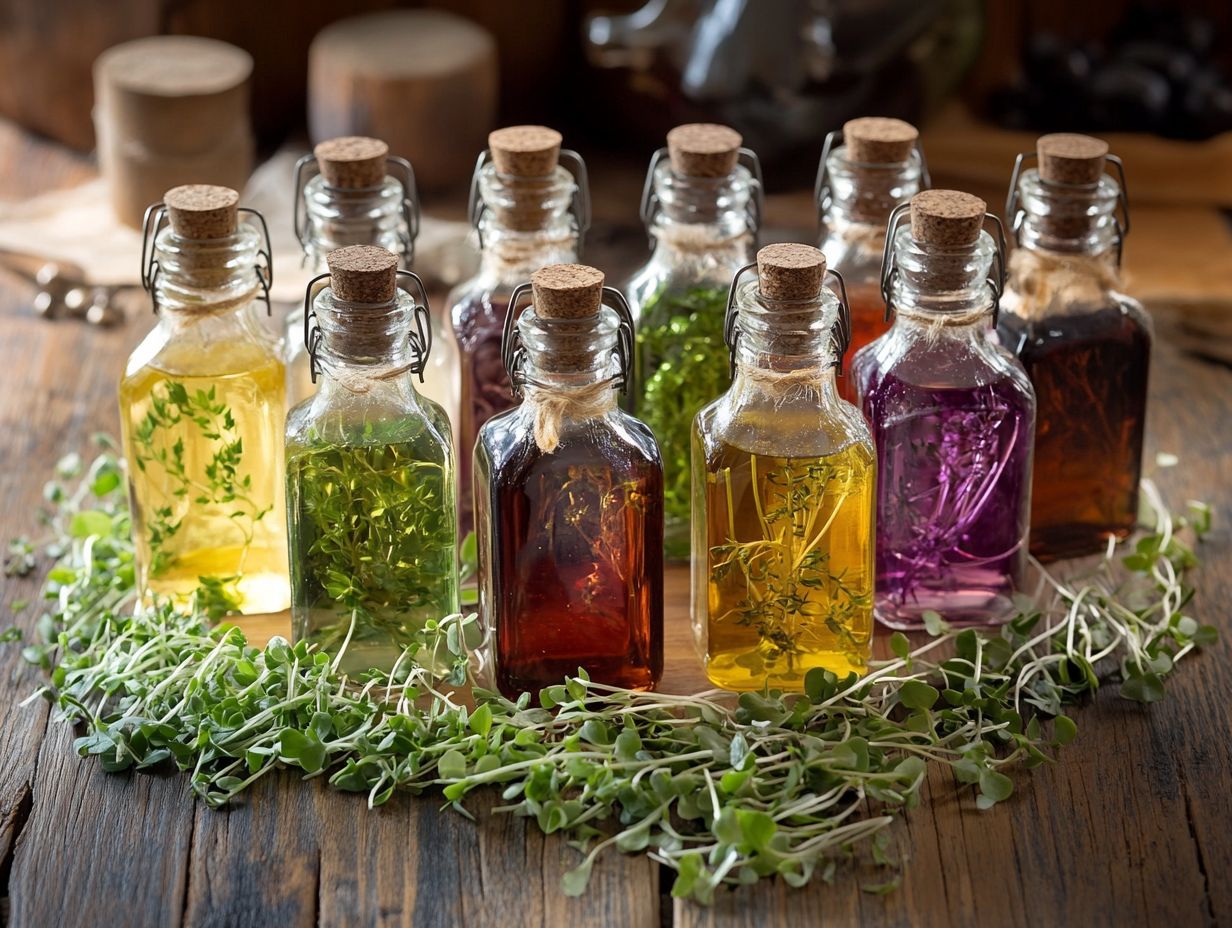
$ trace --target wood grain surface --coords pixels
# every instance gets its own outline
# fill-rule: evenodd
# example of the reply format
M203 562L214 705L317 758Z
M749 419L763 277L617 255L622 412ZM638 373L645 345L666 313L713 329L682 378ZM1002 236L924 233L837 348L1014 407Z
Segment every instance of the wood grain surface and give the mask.
M50 720L45 703L16 706L41 680L12 647L0 648L0 922L16 926L607 925L1152 925L1181 926L1232 923L1232 650L1225 606L1232 598L1232 552L1227 522L1232 516L1232 371L1159 343L1152 377L1148 453L1175 451L1182 464L1155 474L1170 503L1203 497L1215 507L1216 532L1204 547L1197 615L1222 627L1224 642L1182 665L1162 702L1147 709L1118 700L1111 689L1073 713L1081 733L1056 766L1016 777L1016 796L988 812L977 812L970 791L958 792L948 772L933 771L924 804L893 828L893 853L902 860L902 886L888 897L863 893L859 883L884 879L884 871L840 872L835 884L792 890L779 882L720 894L709 910L670 899L671 874L643 858L607 855L597 864L589 892L579 900L563 897L557 879L578 860L575 850L518 819L485 816L491 797L475 801L478 825L440 808L440 799L399 797L372 813L357 799L287 774L267 778L233 809L212 812L191 799L184 776L109 775L71 751L73 731ZM38 320L27 306L33 291L16 277L0 276L0 526L3 535L33 533L43 480L59 454L86 449L92 432L116 429L115 384L124 358L151 321L141 317L112 332ZM74 183L92 173L89 164L0 125L0 198ZM626 200L602 198L589 258L615 273L629 268L645 245ZM702 682L689 641L686 572L675 568L668 576L668 669L664 687L684 691ZM3 581L0 624L7 624L7 604L37 591L34 578ZM771 215L805 215L797 201ZM637 183L624 176L610 185L618 191ZM783 223L771 237L788 238L793 230ZM793 234L813 237L803 220ZM17 618L29 628L33 609Z

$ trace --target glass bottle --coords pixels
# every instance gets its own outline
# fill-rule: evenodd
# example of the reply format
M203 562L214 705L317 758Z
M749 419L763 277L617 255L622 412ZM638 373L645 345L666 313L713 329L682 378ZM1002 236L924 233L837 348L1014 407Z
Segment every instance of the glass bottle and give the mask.
M888 232L891 243L884 274L887 306L895 313L892 329L857 354L852 370L876 443L879 463L876 618L894 628L922 628L925 612L933 610L955 625L995 623L1014 613L1013 594L1021 587L1026 563L1035 398L1022 366L998 344L992 329L1003 278L1004 242L983 231L985 203L965 193L937 190L916 194L910 205L896 210ZM910 211L910 227L901 225Z
M1122 239L1129 226L1124 179L1119 159L1109 155L1107 143L1085 136L1062 134L1041 137L1038 143L1038 169L1022 171L1020 155L1006 208L1020 245L1011 256L999 328L1002 343L1019 357L1032 381L1038 400L1031 524L1031 552L1043 561L1104 550L1109 536L1124 538L1133 531L1137 518L1152 333L1150 317L1138 302L1120 292L1119 268ZM1103 171L1108 160L1119 170L1120 184Z
M458 611L454 466L450 426L443 408L419 393L413 381L425 371L431 347L427 302L420 280L408 271L397 271L399 256L374 246L349 246L328 255L328 286L309 298L307 347L320 389L292 410L286 424L293 638L315 643L349 674L375 668L388 673L426 622ZM396 285L400 274L413 284L419 299Z
M630 407L652 430L665 452L665 555L670 559L688 559L690 543L690 493L689 438L696 413L728 388L730 377L728 353L723 341L723 319L731 276L752 259L761 212L762 180L756 155L741 147L741 135L725 126L694 124L674 128L667 136L668 146L652 156L643 195L642 214L654 248L649 262L634 275L628 288L637 334Z
M259 213L238 207L238 194L229 188L197 185L174 188L147 212L143 232L143 283L152 296L159 322L129 357L119 389L122 442L128 465L138 587L146 597L169 597L182 606L192 601L212 616L274 612L287 608L286 527L283 506L283 421L285 406L285 372L278 346L257 317L257 301L268 303L270 245ZM243 212L261 225L239 221Z
M419 225L419 202L413 169L407 160L389 155L386 142L366 137L341 137L322 142L296 164L294 226L304 253L304 264L317 274L325 271L327 254L348 245L380 246L398 255L403 269L412 268ZM433 350L423 377L421 393L441 405L454 423L458 415L458 349L448 322L436 316L431 320ZM299 307L287 317L286 345L289 403L294 406L316 390L304 344L304 316Z
M821 251L806 245L770 245L757 252L757 279L744 278L745 268L733 278L726 325L734 373L730 389L696 416L692 440L693 493L692 614L695 638L711 682L728 689L757 690L767 687L799 691L809 670L822 667L841 676L866 670L872 635L874 490L877 468L869 429L857 409L838 396L834 376L846 347L847 307L824 284L826 265Z
M516 315L523 287L512 293L504 351L509 375L523 399L518 407L491 418L481 429L475 455L475 494L480 578L480 614L494 634L495 676L499 689L509 697L558 683L582 666L596 682L645 690L657 685L663 666L662 469L656 441L647 427L615 405L627 373L632 332L627 305L618 291L603 287L602 273L580 265L555 265L532 274L533 306Z
M889 329L880 288L880 280L887 222L892 211L929 185L928 172L915 127L902 120L878 117L865 117L847 121L841 131L827 135L818 171L816 195L820 216L821 232L820 246L830 267L843 275L851 308L851 356ZM851 376L839 380L839 394L845 399L856 403L856 388Z
M480 428L488 419L516 404L501 356L501 340L512 291L543 265L576 262L590 217L585 165L578 153L561 149L561 134L542 126L515 126L490 133L489 147L479 158L471 185L470 214L480 244L481 264L475 277L457 286L449 295L450 315L461 355L461 408L459 420L460 492L459 520L464 534L472 525L471 478L472 455Z

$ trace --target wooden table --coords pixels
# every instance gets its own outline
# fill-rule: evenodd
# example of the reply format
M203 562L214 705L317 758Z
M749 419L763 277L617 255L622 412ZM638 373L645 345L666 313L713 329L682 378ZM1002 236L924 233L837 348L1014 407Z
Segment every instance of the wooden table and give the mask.
M378 812L367 811L361 799L283 774L261 781L241 805L213 812L194 802L181 775L108 775L72 752L73 731L50 721L47 704L15 705L41 681L13 647L0 649L0 917L16 926L171 925L757 925L775 924L1012 925L1191 925L1232 923L1232 652L1225 604L1232 599L1232 558L1227 521L1232 514L1232 372L1160 343L1152 377L1148 457L1163 449L1180 454L1182 465L1156 475L1170 502L1203 497L1215 507L1217 531L1205 547L1197 614L1224 627L1224 642L1182 666L1161 703L1147 709L1118 700L1112 687L1074 713L1081 733L1057 766L1017 777L1016 797L990 812L977 812L970 791L957 792L948 772L933 770L923 805L893 827L894 853L903 860L901 889L886 897L864 894L858 885L875 874L841 872L836 884L795 891L780 883L721 893L710 910L670 899L671 874L644 858L608 855L597 865L588 895L568 900L558 889L559 874L575 864L576 852L522 820L482 815L491 799L476 800L479 825L440 809L438 799L397 797ZM43 483L59 454L86 447L92 432L117 428L114 391L123 360L150 320L137 317L118 330L92 330L74 322L42 322L27 308L32 291L13 277L0 277L0 492L4 535L32 532ZM0 196L18 196L83 179L90 165L0 125ZM637 178L622 175L601 198L591 259L626 269L644 244L624 192L636 188ZM685 573L669 573L669 688L689 687L701 678L689 645ZM808 221L803 195L771 202L776 238L788 237L788 220ZM2 602L29 597L37 588L34 579L4 581ZM32 626L32 609L18 623Z

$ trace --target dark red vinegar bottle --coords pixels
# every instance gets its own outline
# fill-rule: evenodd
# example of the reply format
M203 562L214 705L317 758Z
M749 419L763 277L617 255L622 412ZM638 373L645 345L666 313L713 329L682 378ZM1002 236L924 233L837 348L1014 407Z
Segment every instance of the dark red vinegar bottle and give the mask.
M601 272L579 265L552 265L532 274L533 305L517 315L518 290L511 299L511 320L503 351L511 381L523 400L519 406L490 419L480 431L475 453L474 492L480 575L480 614L493 636L496 687L509 698L558 683L583 667L594 681L635 689L652 689L660 678L663 660L663 478L659 449L648 427L617 407L616 396L627 375L633 325L622 295L604 286Z

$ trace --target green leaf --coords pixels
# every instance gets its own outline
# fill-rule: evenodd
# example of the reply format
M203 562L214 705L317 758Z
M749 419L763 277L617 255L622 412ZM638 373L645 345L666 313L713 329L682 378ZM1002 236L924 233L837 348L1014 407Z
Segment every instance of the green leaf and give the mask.
M922 681L913 679L905 681L902 685L900 692L900 700L905 707L913 709L931 709L936 703L940 697L940 693L938 689Z
M1154 703L1164 698L1165 693L1162 679L1155 673L1150 672L1129 677L1121 684L1120 695L1125 698L1146 704Z
M777 831L777 826L773 818L764 812L755 810L739 809L736 814L742 837L746 845L756 851L764 850L769 844Z
M92 536L108 537L112 530L112 517L98 510L83 510L75 514L70 522L69 533L73 538L86 538Z
M1007 776L991 769L986 769L980 773L979 783L981 795L992 803L1000 802L1010 797L1013 791L1013 781Z
M933 610L925 610L921 615L926 630L931 636L936 637L940 636L946 633L950 630L950 626L939 613Z
M471 714L468 720L468 724L471 730L485 739L488 735L492 724L492 712L491 707L487 704L480 704Z
M1053 733L1055 743L1059 745L1066 745L1072 742L1076 736L1078 731L1076 724L1072 719L1064 715L1058 715L1053 722Z
M573 897L581 896L585 892L590 879L592 867L592 859L588 857L579 866L565 873L561 880L561 889L566 896Z
M466 776L466 761L464 756L461 752L451 749L443 754L438 762L437 771L441 779L460 779Z
M890 637L889 643L892 652L901 659L907 659L910 652L910 643L908 637L901 632L896 631Z

